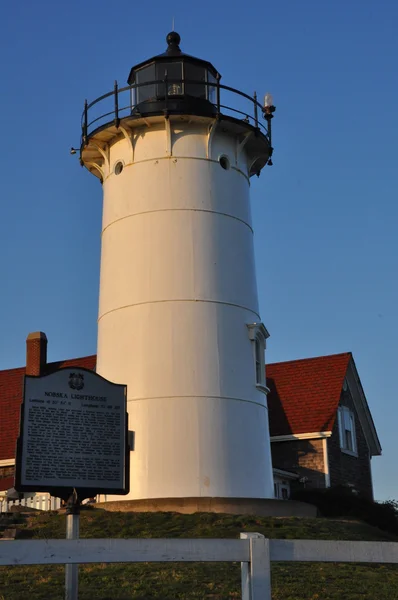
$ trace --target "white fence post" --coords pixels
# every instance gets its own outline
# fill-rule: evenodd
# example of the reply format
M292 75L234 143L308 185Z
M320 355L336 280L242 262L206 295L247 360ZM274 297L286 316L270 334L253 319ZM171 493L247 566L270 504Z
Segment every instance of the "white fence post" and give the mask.
M249 562L241 562L241 580L242 600L251 600L250 581ZM240 533L240 539L248 539L252 535L257 535L255 534Z
M240 539L248 539L250 544L250 563L242 562L241 566L242 600L271 600L270 554L269 549L269 540L259 533L240 533Z

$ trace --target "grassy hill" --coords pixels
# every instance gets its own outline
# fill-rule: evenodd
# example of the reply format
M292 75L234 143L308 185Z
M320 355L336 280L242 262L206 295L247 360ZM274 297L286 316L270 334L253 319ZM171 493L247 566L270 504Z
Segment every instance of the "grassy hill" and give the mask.
M281 539L364 540L398 541L397 537L359 522L344 520L258 517L202 513L187 515L172 513L144 513L108 512L98 509L84 510L81 515L81 538L115 537L143 537L157 538L166 537L199 537L238 538L241 531L257 531L268 537ZM191 599L227 600L240 598L240 565L221 563L163 563L157 564L96 564L79 567L79 600L143 600L155 598L164 600ZM398 597L398 565L376 565L280 563L272 565L273 589L273 600L393 600ZM64 570L62 566L31 567L0 567L0 600L63 600ZM65 515L54 513L36 514L22 518L17 526L20 531L19 539L65 538Z

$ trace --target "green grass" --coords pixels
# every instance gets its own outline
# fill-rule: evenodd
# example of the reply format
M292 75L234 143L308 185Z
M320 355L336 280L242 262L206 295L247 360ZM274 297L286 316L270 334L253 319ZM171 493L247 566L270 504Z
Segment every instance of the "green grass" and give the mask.
M81 515L81 538L118 537L124 538L137 537L201 537L238 538L240 531L256 531L270 538L301 539L398 541L396 537L360 522L345 520L258 517L203 513L183 515L173 513L143 513L107 512L98 509L83 511ZM200 599L219 600L240 598L240 565L224 563L189 563L127 564L96 564L81 566L79 570L79 600L91 600ZM398 567L391 565L378 565L279 563L272 566L273 600L393 600L398 597ZM0 600L63 600L64 566L33 567L0 567ZM65 514L43 513L29 517L20 524L21 539L65 538ZM5 545L14 542L0 542Z

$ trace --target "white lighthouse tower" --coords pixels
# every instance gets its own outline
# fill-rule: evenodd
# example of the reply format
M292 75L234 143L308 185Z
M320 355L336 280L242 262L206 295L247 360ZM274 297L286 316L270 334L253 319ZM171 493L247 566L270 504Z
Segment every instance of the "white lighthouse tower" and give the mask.
M268 335L259 315L249 191L251 176L260 172L272 153L269 131L257 120L262 108L249 96L220 84L220 76L211 63L184 54L180 49L180 36L174 31L167 36L167 52L131 68L127 88L118 88L84 107L81 163L103 182L103 212L98 331L97 373L112 381L127 384L129 429L134 432L134 445L131 450L130 499L215 498L273 498L273 487L264 364L265 341Z

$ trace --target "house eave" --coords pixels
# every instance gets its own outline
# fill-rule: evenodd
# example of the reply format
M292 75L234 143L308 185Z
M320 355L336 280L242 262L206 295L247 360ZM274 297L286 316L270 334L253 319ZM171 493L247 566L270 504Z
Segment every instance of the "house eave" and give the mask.
M277 476L282 477L286 479L297 480L299 479L299 475L290 471L282 470L284 469L273 468L273 474Z
M346 377L348 384L358 416L364 434L369 448L370 456L379 456L382 454L382 450L381 446L374 423L366 398L358 373L353 357L351 357L347 370Z
M271 442L295 441L299 440L327 438L332 435L332 431L324 431L322 432L315 432L305 433L291 434L275 436L271 436L270 439Z
M3 467L14 466L15 464L15 458L12 458L8 459L1 459L0 462L0 468Z

